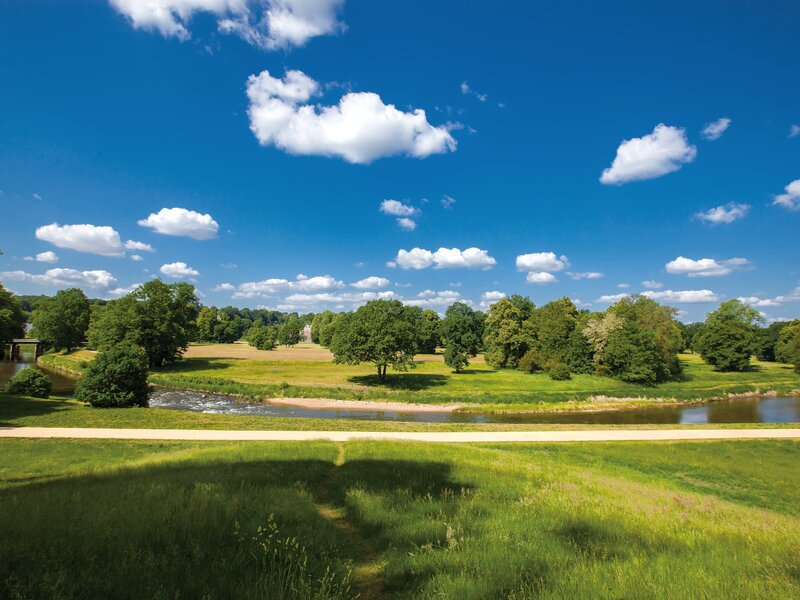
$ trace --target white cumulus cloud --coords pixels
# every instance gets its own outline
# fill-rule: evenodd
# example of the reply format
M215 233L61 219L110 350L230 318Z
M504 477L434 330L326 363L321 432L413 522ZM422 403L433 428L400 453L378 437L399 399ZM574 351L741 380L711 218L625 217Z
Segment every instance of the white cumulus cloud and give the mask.
M696 260L680 256L675 259L667 263L665 267L667 272L671 274L682 275L686 275L690 277L698 277L721 276L727 275L735 270L739 270L750 267L751 263L748 259L742 258L734 258L718 261L711 258L704 258Z
M213 292L232 292L236 290L235 286L229 283L222 283L210 289Z
M412 219L406 217L402 217L397 219L397 223L399 227L405 231L412 231L416 229L417 223Z
M199 240L213 239L217 236L219 225L209 214L202 214L192 210L177 207L173 208L163 208L157 213L151 213L147 218L137 221L140 226L151 228L158 233L173 236L187 237Z
M643 287L647 288L648 289L659 289L663 287L663 284L657 281L653 280L646 280L641 282Z
M651 179L679 170L683 164L692 162L696 156L696 147L689 144L684 129L665 125L660 122L651 133L644 136L623 141L618 148L616 156L611 166L603 171L599 181L604 184L622 184L632 181Z
M516 268L520 271L557 272L561 271L570 265L567 257L563 255L559 257L553 252L539 252L520 255L516 257Z
M261 145L272 145L291 154L339 157L351 163L366 164L383 157L401 154L419 158L456 150L456 142L447 126L431 126L423 109L417 109L412 112L405 112L390 104L384 104L378 94L365 92L349 92L342 97L337 105L320 106L308 103L311 98L319 94L320 85L300 70L288 70L283 79L275 78L266 70L247 79L247 95L250 103L248 109L251 130Z
M106 256L121 256L125 253L118 231L109 226L97 226L90 224L80 224L59 226L56 222L48 225L37 228L35 234L38 239L48 242L58 247Z
M681 291L666 290L662 291L644 291L642 295L657 301L680 303L698 303L717 302L721 300L720 296L709 290L687 290Z
M30 261L34 261L48 263L54 263L58 262L59 258L54 252L50 251L38 253L35 257L25 257L24 260Z
M238 299L260 297L271 297L288 291L307 292L318 292L338 289L344 287L345 283L328 275L309 277L301 274L293 281L283 278L271 278L260 281L246 282L237 286L233 298Z
M526 278L527 283L542 284L546 284L556 282L557 278L551 273L547 272L538 272L532 271L527 273Z
M417 215L420 211L415 207L393 199L385 199L380 203L379 211L388 215L400 217L408 217Z
M269 50L303 45L311 38L340 32L346 27L338 19L337 14L345 0L110 0L111 5L119 12L128 18L135 28L157 31L166 37L175 37L184 42L190 38L189 22L196 13L210 13L217 17L219 31L238 35L247 42L259 47Z
M491 269L496 264L496 260L488 254L488 251L473 247L468 248L463 251L457 248L439 248L436 252L416 247L408 251L403 249L399 250L394 261L390 262L388 266L398 266L404 270L412 269L421 270L432 266L436 269L455 268Z
M701 132L702 137L707 140L712 141L719 139L722 135L729 127L731 123L731 118L723 117L705 125Z
M31 274L24 271L13 271L0 273L0 279L6 279L16 281L26 281L41 285L59 287L75 287L96 289L108 287L116 283L116 279L110 272L103 270L93 270L83 271L67 268L55 268L47 270L44 274Z
M498 301L507 297L506 293L499 291L494 290L492 291L487 291L482 293L481 296L480 305L479 303L480 308L486 310L493 304Z
M174 262L172 263L162 265L159 270L164 275L173 278L182 278L198 276L200 272L190 267L184 262Z
M457 301L464 301L462 296L459 292L452 290L435 291L433 290L425 290L418 294L416 298L403 300L404 304L411 306L417 306L422 308L437 309L442 309Z
M717 206L706 211L699 212L695 215L697 219L714 225L721 224L728 224L744 218L749 213L750 205L731 202L724 205Z
M777 195L774 198L773 204L793 211L800 210L800 179L797 179L785 186L785 193Z
M372 290L381 289L387 287L390 283L389 279L375 276L370 276L351 284L354 288L366 290Z
M610 303L608 304L614 303L620 300L629 296L631 294L623 293L617 293L619 294L607 295L603 295L598 298L595 302L602 303Z
M156 250L149 244L132 240L127 240L125 243L125 248L129 250L142 251L149 252L153 252Z
M603 273L599 272L567 272L566 275L571 278L575 280L588 279L598 279L603 277Z

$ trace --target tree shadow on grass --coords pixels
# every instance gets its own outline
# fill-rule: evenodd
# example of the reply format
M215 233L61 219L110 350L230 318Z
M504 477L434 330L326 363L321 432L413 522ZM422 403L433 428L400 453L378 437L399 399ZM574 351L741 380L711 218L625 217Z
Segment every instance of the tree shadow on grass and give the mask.
M387 375L386 379L382 381L375 375L365 375L348 377L348 381L355 384L373 387L380 387L394 390L417 391L445 385L448 380L448 376L437 374L409 373L392 373Z
M0 427L15 427L20 425L12 420L27 417L33 417L42 416L57 412L72 410L75 407L65 399L54 397L47 399L40 399L24 396L0 393Z
M368 503L386 503L407 512L401 525L414 524L428 512L440 519L456 513L459 500L473 486L453 479L450 465L442 462L376 459L355 460L339 466L321 459L253 460L246 458L185 464L155 464L95 475L69 476L49 481L17 481L18 486L0 491L5 533L0 535L0 596L5 582L13 580L32 594L79 591L81 596L105 596L110 589L126 590L126 597L151 597L160 590L186 597L254 597L253 590L269 591L266 597L285 597L276 590L259 588L263 563L254 559L253 535L270 521L275 521L279 538L296 538L307 551L309 570L319 576L330 566L334 571L346 563L371 565L384 550L410 544L446 545L446 528L413 526L414 536L401 535L362 513L353 493ZM436 573L409 573L401 581L385 582L411 593ZM320 506L331 507L345 515L346 528L333 521ZM53 574L58 574L58 589L44 588L54 582ZM16 546L14 557L1 549ZM12 517L6 507L21 506Z
M193 358L182 360L170 365L160 368L154 370L155 373L162 373L166 374L173 373L190 373L195 371L218 370L223 370L231 367L226 362L232 360L246 360L239 358L227 358L223 359L219 358Z

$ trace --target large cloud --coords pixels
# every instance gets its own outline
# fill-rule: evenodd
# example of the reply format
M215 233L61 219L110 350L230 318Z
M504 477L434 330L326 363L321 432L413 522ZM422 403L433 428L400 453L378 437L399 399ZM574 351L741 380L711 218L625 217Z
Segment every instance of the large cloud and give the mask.
M750 205L731 202L730 203L712 208L706 211L699 212L695 215L697 219L713 225L724 224L728 224L744 218L749 211Z
M80 224L59 226L56 222L48 225L37 228L35 234L38 239L49 242L58 247L106 256L124 256L124 248L118 232L110 226L97 226L90 224Z
M684 129L665 125L661 123L656 126L651 134L623 141L618 148L616 156L611 166L603 171L599 181L604 184L621 184L632 181L652 179L680 169L683 164L692 162L696 156L696 147L689 144Z
M387 264L392 267L397 266L405 270L412 269L418 270L427 268L432 266L436 269L453 268L459 268L490 269L496 264L496 260L488 254L488 251L473 247L468 248L463 251L457 248L439 248L436 252L416 247L408 251L403 249L399 250L395 260Z
M147 218L137 221L140 226L151 228L158 233L166 235L188 237L199 240L213 239L217 236L219 225L209 214L202 214L195 211L174 207L176 208L163 208L157 213L151 213Z
M516 256L516 266L518 271L527 271L526 281L529 283L540 284L546 284L556 282L557 278L552 273L561 271L569 266L569 262L566 256L558 256L553 252L538 252Z
M24 271L13 271L0 273L0 278L15 281L26 281L41 285L58 287L105 288L115 284L117 280L110 272L103 270L95 270L81 271L69 268L54 268L48 270L43 274L31 274Z
M785 188L785 194L775 195L773 204L794 211L800 210L800 179L797 179L788 184Z
M338 21L337 12L345 0L110 0L111 5L128 18L135 28L156 30L166 37L175 37L183 41L191 37L188 25L194 14L202 12L211 13L217 18L220 31L237 34L249 43L267 49L287 48L293 46L302 46L313 37L336 33L344 29L344 24Z
M667 272L671 274L682 275L686 275L690 277L698 277L721 276L727 275L736 270L748 268L751 264L750 260L743 258L734 258L718 261L711 258L704 258L696 260L680 256L675 259L667 263L665 267Z
M365 92L344 94L337 105L319 106L308 103L311 98L319 94L320 85L301 71L293 70L287 71L283 79L273 78L266 69L259 74L250 76L247 83L248 109L251 130L261 145L272 145L291 154L341 157L348 162L366 164L382 157L403 154L419 158L455 150L456 143L447 126L434 127L427 120L425 111L421 109L405 112L384 103L377 94Z

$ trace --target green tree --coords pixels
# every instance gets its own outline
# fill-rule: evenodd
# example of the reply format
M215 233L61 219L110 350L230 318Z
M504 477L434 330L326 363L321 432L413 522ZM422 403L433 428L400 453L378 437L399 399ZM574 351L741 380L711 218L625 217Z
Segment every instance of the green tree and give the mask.
M319 331L319 343L324 347L330 347L332 340L339 325L345 318L346 313L339 313L332 316L330 322L322 324Z
M300 319L296 317L292 317L286 323L279 327L278 332L278 342L282 345L289 347L294 346L302 340L302 332L304 325Z
M481 341L481 324L474 310L464 303L460 302L455 302L448 307L444 318L441 322L441 334L445 344L444 363L458 372L469 365L469 359L476 356L480 349Z
M178 361L195 333L199 304L192 285L184 282L166 284L157 279L146 283L127 296L111 302L91 319L88 336L90 346L101 351L108 350L119 344L131 344L141 347L145 352L151 369Z
M77 399L99 408L147 406L149 391L147 380L148 359L145 353L138 347L122 344L98 354L79 381L75 393Z
M359 364L365 362L371 362L376 366L379 380L385 380L388 365L398 371L405 371L415 366L413 361L414 355L418 352L423 324L422 312L418 308L406 306L398 300L372 300L352 313L340 317L330 347L334 355L334 362L341 364Z
M436 350L441 344L441 335L440 330L441 324L441 320L438 314L432 310L424 310L422 313L422 326L419 352L425 354L435 354Z
M684 340L684 350L688 350L692 352L697 352L699 341L705 327L704 322L694 322L687 324L682 324L682 329Z
M790 324L784 321L771 323L767 328L757 328L755 338L755 353L758 359L762 361L776 361L776 347L781 333L784 328Z
M0 283L0 358L4 358L5 344L16 338L24 337L26 317L21 305L18 299Z
M795 366L795 372L800 373L800 320L795 319L784 327L781 332L775 348L775 356L781 362L791 364Z
M327 310L315 315L311 323L311 341L314 343L321 343L320 339L321 329L330 323L334 319L335 315L331 310Z
M48 346L57 351L63 350L70 351L78 347L85 341L90 319L90 303L82 290L75 288L58 291L55 296L41 303L33 314L33 326L35 335L44 341Z
M705 323L705 327L699 341L699 350L702 357L705 361L719 371L744 371L750 366L750 358L754 351L756 324L761 323L763 319L757 311L736 299L732 299L721 303L718 309L708 314Z
M533 304L529 299L518 296L513 296L498 301L491 306L486 317L484 334L485 356L487 363L496 368L516 368L521 358L533 344L533 334L529 327L530 322L529 318L533 311Z
M254 325L248 332L246 336L246 341L252 346L260 350L273 350L276 348L278 339L278 328L274 326Z

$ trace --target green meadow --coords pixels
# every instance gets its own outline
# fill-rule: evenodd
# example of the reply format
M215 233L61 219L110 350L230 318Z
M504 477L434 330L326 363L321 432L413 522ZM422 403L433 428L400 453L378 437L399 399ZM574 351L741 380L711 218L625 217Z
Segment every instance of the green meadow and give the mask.
M791 441L526 445L433 445L389 442L311 443L203 443L52 440L1 440L0 445L0 596L11 598L118 597L141 598L457 598L461 599L582 598L791 598L800 596L800 443Z
M440 355L418 355L416 368L404 373L390 372L386 382L379 382L370 365L335 365L326 350L307 344L281 351L258 351L241 344L190 346L184 360L168 368L151 372L150 380L153 384L261 399L270 397L327 398L349 400L386 400L411 403L450 404L476 404L470 410L566 410L586 408L586 400L593 399L592 408L614 406L613 398L636 398L629 405L657 400L694 401L744 393L773 391L787 393L800 389L800 377L790 365L753 360L750 370L742 373L723 373L715 371L695 354L680 354L684 372L674 380L655 386L643 386L592 375L575 375L568 381L553 381L544 373L529 374L514 370L494 370L478 358L464 373L455 373L443 363ZM71 355L47 355L41 359L43 364L78 371L92 358L92 352L80 351Z

